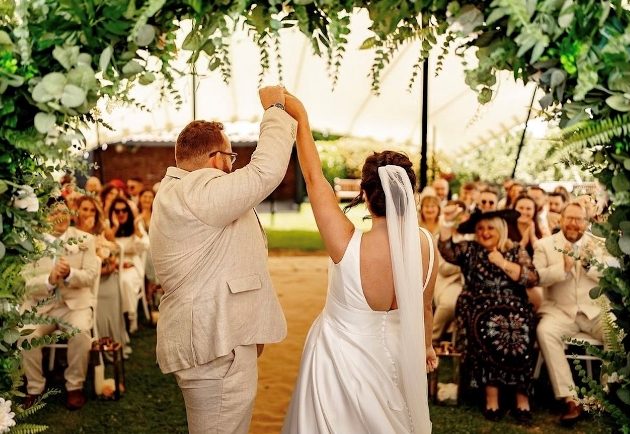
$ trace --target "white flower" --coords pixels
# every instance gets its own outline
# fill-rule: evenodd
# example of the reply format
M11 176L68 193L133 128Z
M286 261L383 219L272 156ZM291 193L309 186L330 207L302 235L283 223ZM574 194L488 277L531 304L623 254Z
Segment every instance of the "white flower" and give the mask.
M16 196L13 197L13 207L18 209L25 210L28 212L37 212L39 208L39 202L37 197L34 192L33 188L30 186L22 186L17 192Z
M617 372L613 372L613 373L609 375L608 379L608 383L616 383L620 382L620 377Z
M11 400L6 401L2 398L0 398L0 434L8 433L12 427L16 425L14 418L15 416L14 412L11 412Z

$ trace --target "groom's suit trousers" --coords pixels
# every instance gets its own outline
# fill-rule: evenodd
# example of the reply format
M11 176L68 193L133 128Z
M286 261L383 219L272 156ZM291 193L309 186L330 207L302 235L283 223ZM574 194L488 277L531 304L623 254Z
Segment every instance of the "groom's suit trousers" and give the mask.
M230 353L205 364L187 369L173 372L182 391L186 407L189 434L248 434L257 388L258 373L257 368L257 349L255 344L237 347Z

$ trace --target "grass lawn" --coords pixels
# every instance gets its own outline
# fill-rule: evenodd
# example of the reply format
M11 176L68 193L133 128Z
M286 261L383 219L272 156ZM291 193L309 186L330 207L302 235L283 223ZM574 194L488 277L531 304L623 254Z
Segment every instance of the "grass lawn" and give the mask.
M101 434L123 433L140 434L174 434L187 432L185 409L180 391L172 375L162 375L155 362L155 350L156 334L154 328L142 323L139 330L133 335L133 353L125 363L127 390L119 401L89 399L83 409L71 412L65 409L65 391L48 399L45 407L27 420L31 423L47 424L50 428L46 432L52 434L73 434L78 433ZM477 408L464 405L452 407L431 405L431 416L434 434L496 433L507 434L531 434L535 433L554 434L602 434L611 432L596 419L589 417L579 422L570 430L560 427L557 422L559 415L556 408L550 404L549 388L542 375L534 402L534 424L529 427L518 426L509 415L497 423L486 421ZM49 377L48 386L64 390L63 371L57 368Z
M300 208L300 212L278 212L274 214L258 212L258 215L267 235L268 243L269 250L287 250L320 251L324 250L324 245L317 228L310 203L303 203ZM359 205L348 212L348 216L355 226L363 230L368 230L371 225L370 220L364 220L363 217L368 214L364 205ZM347 204L342 202L341 207Z

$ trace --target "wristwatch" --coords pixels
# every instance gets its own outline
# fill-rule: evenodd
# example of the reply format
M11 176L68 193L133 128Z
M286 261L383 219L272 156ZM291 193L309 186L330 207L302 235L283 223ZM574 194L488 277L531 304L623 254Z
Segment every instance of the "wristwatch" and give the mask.
M268 107L267 106L267 110L273 107L276 107L284 111L285 109L284 105L280 103L275 103Z

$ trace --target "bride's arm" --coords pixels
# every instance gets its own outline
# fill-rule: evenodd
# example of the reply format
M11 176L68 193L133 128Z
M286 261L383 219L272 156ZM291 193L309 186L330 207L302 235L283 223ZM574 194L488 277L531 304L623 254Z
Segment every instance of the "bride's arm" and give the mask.
M302 103L296 98L286 92L285 104L287 113L299 122L296 139L299 163L306 183L307 191L317 225L328 253L333 261L337 263L342 259L350 239L354 231L354 225L341 210L331 186L324 176L319 155L311 131L307 113Z

